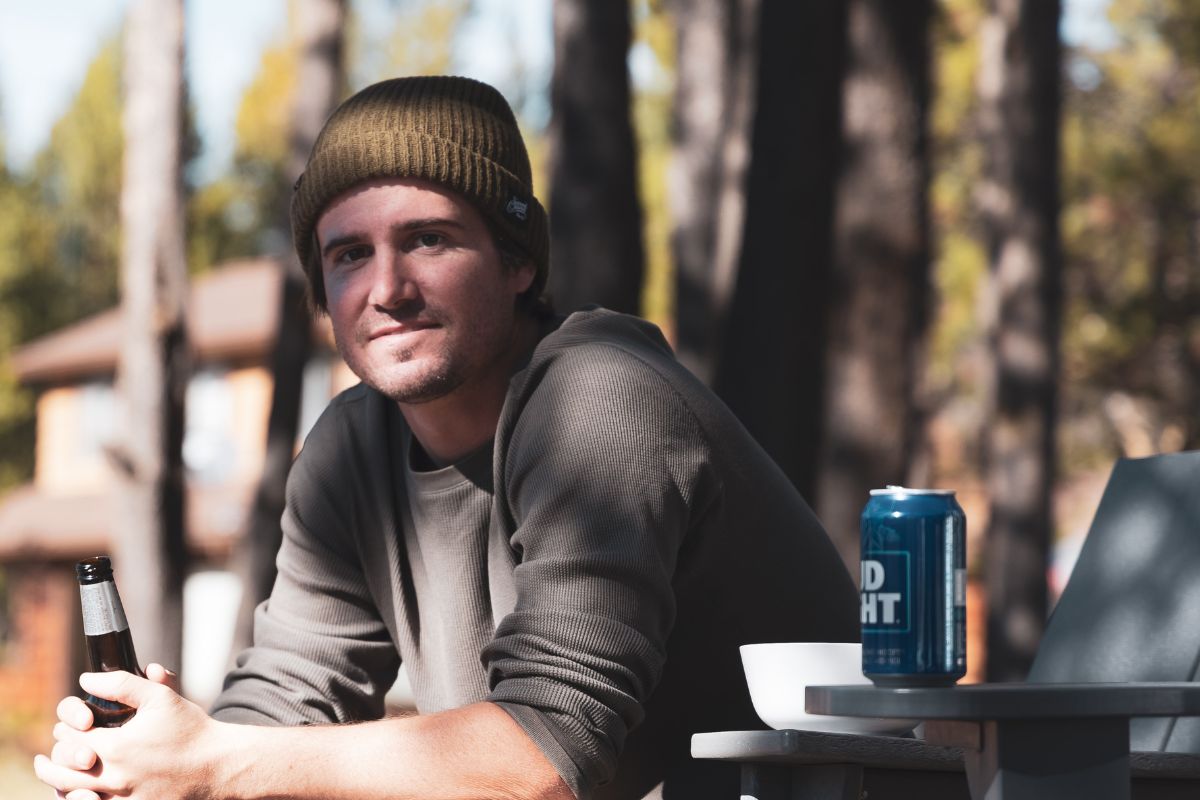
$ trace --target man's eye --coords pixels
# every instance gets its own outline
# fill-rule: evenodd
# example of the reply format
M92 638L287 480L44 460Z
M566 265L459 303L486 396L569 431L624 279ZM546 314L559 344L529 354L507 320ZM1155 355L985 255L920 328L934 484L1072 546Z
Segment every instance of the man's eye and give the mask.
M365 246L352 246L340 252L335 260L339 263L351 263L366 258L369 254L369 248Z
M434 233L421 233L415 239L415 243L417 247L429 249L437 248L443 245L445 241L444 237L440 234Z

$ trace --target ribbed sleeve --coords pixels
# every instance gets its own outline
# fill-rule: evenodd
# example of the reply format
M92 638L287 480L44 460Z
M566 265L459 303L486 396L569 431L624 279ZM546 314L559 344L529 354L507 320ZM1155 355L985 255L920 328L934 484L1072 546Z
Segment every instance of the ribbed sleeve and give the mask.
M554 370L531 369L519 394L529 401L498 439L509 441L504 457L504 494L516 527L510 541L521 557L515 572L516 609L500 621L493 641L484 651L493 701L508 709L581 796L612 777L628 732L642 720L644 703L660 679L676 610L672 579L697 486L704 480L707 445L688 408L662 377L633 355L609 344L577 347L555 361Z
M282 545L277 558L278 575L271 596L255 612L254 646L240 654L212 710L213 717L226 721L259 724L301 724L369 719L382 716L384 694L395 678L400 660L363 578L353 539L347 529L370 518L370 511L344 488L354 485L353 475L367 464L337 455L347 444L336 413L326 415L311 436L289 476Z

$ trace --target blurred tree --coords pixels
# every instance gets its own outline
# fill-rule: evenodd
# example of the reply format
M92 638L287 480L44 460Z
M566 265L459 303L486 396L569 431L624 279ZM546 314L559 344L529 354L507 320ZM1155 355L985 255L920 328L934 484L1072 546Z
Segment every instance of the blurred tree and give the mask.
M119 230L119 207L123 146L120 116L122 56L119 37L105 43L90 65L79 90L65 114L54 124L48 144L35 158L31 177L41 211L54 219L56 245L50 263L37 267L59 274L64 290L53 305L41 308L45 315L41 333L114 305L117 301Z
M677 348L681 361L705 382L712 384L716 370L722 331L733 297L744 223L746 182L750 159L759 64L757 45L761 0L664 0L677 26L677 68L674 103L674 148L669 175L669 200L673 225L671 243L675 269L675 319Z
M232 170L199 189L189 208L189 256L195 270L234 258L273 253L286 254L292 250L286 211L293 182L287 179L290 115L299 66L298 32L303 12L296 0L289 0L288 31L281 41L268 46L262 53L259 70L242 95L235 123L236 139Z
M74 99L53 127L49 141L36 157L28 175L15 175L0 161L0 352L11 353L14 347L115 303L117 294L118 201L123 144L120 123L120 42L116 38L104 44L89 66ZM0 365L0 489L32 478L35 428L33 395L17 383L6 362Z
M986 151L984 180L979 196L990 263L989 313L993 403L984 446L986 480L991 507L987 541L986 575L988 607L986 676L994 681L1023 679L1034 656L1048 610L1047 566L1052 530L1052 492L1057 474L1055 437L1060 323L1059 169L1060 55L1058 0L988 0L988 16L981 32L982 57L979 78L981 132Z
M720 159L750 158L745 184L744 214L735 208L733 222L725 217L727 207L741 205L734 197L720 212L717 227L735 226L736 271L726 315L711 318L721 335L713 386L807 499L815 496L817 455L823 418L824 351L827 326L829 276L832 253L834 182L840 149L841 81L845 43L845 3L796 3L789 0L763 0L757 28L757 61L750 141L729 139ZM688 68L681 49L680 74Z
M243 581L243 593L232 653L238 652L252 642L254 608L270 594L275 578L275 557L282 539L280 523L285 503L286 480L292 462L299 423L304 369L312 351L312 321L306 301L306 277L293 249L288 245L279 256L282 275L277 331L272 356L273 387L263 472L237 556L237 569ZM273 194L275 205L270 211L270 225L288 244L290 190L302 173L318 133L344 92L344 35L347 5L345 0L293 0L292 24L295 58L295 78L289 87L285 130L258 142L249 135L240 140L259 154L263 164L274 164L282 191ZM255 130L270 130L281 122L277 114ZM271 110L270 102L260 102L258 112ZM277 141L287 145L275 151ZM268 100L280 97L273 93Z
M830 330L827 336L825 421L815 507L853 575L859 572L859 518L869 489L906 483L921 426L914 395L925 341L929 287L929 224L927 200L930 168L927 135L929 96L929 27L933 6L931 0L849 0L848 44L843 92L843 155L838 178L835 230L835 257L829 297Z
M9 366L8 357L17 346L41 331L44 324L41 315L54 298L62 294L58 289L59 276L47 269L53 262L54 243L51 219L38 213L38 205L28 184L7 171L0 160L0 353L5 354L0 364L0 491L32 479L33 472L36 425L32 393L18 383Z
M554 0L555 69L551 87L552 114L548 134L550 145L550 217L552 225L550 291L561 311L570 311L586 303L596 303L617 311L639 314L644 265L641 204L637 192L637 163L631 119L631 99L627 57L631 40L630 4L628 0Z
M668 172L672 153L671 122L673 88L675 69L675 28L665 0L634 0L634 42L630 60L639 59L642 69L633 71L634 128L638 158L638 185L644 217L645 271L642 289L641 314L663 328L669 339L674 338L673 321L674 312L673 267L670 243L672 226L668 190Z
M137 0L130 7L125 34L123 122L125 149L120 208L121 232L121 285L123 330L117 370L117 384L122 413L120 442L110 450L118 477L117 562L126 579L122 591L142 658L170 665L182 664L182 601L187 562L184 523L184 489L182 451L185 395L189 373L185 321L187 278L184 233L183 165L185 110L183 68L183 0Z
M36 307L45 287L37 285L31 277L46 274L28 271L26 258L32 253L41 265L49 262L53 243L46 231L45 218L40 226L29 216L33 205L28 186L8 170L4 156L3 137L0 135L0 353L5 354L0 364L0 491L30 479L32 475L35 431L32 396L18 384L7 363L7 357L38 323L29 312Z
M978 478L979 447L985 401L983 371L984 333L977 313L987 275L987 260L974 193L982 177L982 149L979 139L977 77L979 56L978 35L984 16L983 0L941 0L933 20L936 78L930 122L932 158L935 166L931 186L930 209L936 241L933 276L935 283L927 359L919 377L918 404L926 413L922 442L911 468L912 479L931 485L948 484L967 491Z
M1200 447L1200 297L1200 241L1195 228L1200 215L1200 23L1200 5L1176 0L1114 0L1108 13L1116 38L1115 45L1098 50L1080 49L1070 56L1064 139L1064 240L1067 253L1064 408L1071 422L1063 456L1070 465L1109 461L1113 455L1141 456L1156 452Z

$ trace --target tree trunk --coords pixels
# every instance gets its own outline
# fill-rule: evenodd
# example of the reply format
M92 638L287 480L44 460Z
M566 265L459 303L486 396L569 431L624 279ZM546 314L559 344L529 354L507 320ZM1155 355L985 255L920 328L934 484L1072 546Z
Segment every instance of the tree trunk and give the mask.
M929 287L929 229L927 207L929 168L926 119L929 102L929 27L932 0L850 0L847 63L843 92L843 156L837 191L834 268L830 296L825 423L816 508L852 573L857 576L860 550L859 519L870 489L905 483L919 425L913 391L926 324Z
M989 680L1020 680L1027 674L1044 626L1048 605L1046 573L1052 530L1052 492L1055 475L1055 431L1056 381L1059 368L1060 266L1058 223L1058 132L1060 105L1059 0L989 0L989 16L983 29L980 81L981 119L987 156L986 175L980 194L990 260L990 297L994 305L988 319L994 405L984 441L985 475L992 506L985 561L988 605L986 674Z
M550 220L552 225L550 291L560 311L569 311L587 303L596 303L620 312L639 313L644 266L641 208L637 191L636 155L632 127L627 55L631 39L630 9L628 0L554 0L555 65L551 88L552 116L548 132L551 154Z
M721 331L720 353L713 386L804 495L812 499L823 402L823 360L831 255L835 167L838 162L845 8L842 2L801 3L790 0L762 0L758 39L759 59L750 164L732 300Z
M186 566L182 448L188 367L185 328L187 274L184 248L181 155L184 100L183 73L183 0L138 0L130 7L125 44L124 170L120 209L123 239L121 277L123 309L123 335L117 373L124 428L123 442L114 454L119 468L120 499L116 541L122 591L142 662L157 661L178 670L182 654L182 597Z
M758 63L757 39L761 0L674 0L670 5L677 29L677 73L675 93L674 150L669 177L671 210L674 223L672 249L676 273L676 348L682 363L709 385L715 376L722 328L732 302L745 220L745 192L750 159Z
M294 455L301 407L304 369L312 353L312 320L306 299L306 277L292 248L280 258L281 284L277 333L271 359L273 386L264 465L245 531L238 545L235 565L244 588L230 658L252 643L254 609L270 595L276 575L275 558L282 540L281 519L284 510L286 481ZM286 179L291 186L302 172L319 131L341 96L344 79L343 53L346 10L346 0L302 0L296 9L299 66L292 106ZM290 225L287 202L291 194L285 194L286 202L276 211L277 224L287 242Z

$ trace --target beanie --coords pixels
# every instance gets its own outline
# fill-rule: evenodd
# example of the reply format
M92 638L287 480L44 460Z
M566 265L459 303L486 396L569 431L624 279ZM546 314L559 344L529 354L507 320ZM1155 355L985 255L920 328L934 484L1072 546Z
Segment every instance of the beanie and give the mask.
M296 183L291 205L291 222L295 248L309 280L313 303L322 310L327 306L315 229L317 221L330 202L357 184L379 178L418 178L432 181L465 197L486 217L494 231L517 246L535 264L536 274L530 293L536 297L545 286L548 272L549 245L546 212L533 194L529 157L511 108L497 90L486 84L463 77L436 76L395 78L369 86L342 103L330 116L316 141L303 174Z

